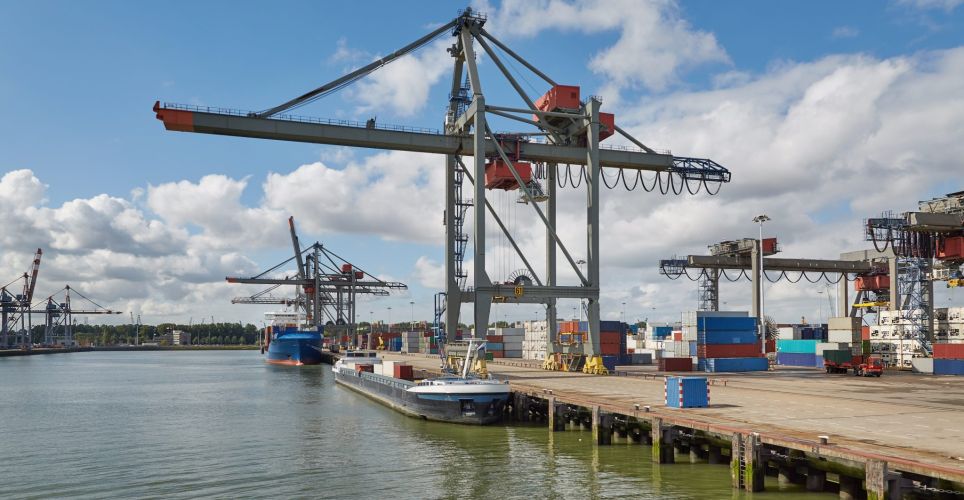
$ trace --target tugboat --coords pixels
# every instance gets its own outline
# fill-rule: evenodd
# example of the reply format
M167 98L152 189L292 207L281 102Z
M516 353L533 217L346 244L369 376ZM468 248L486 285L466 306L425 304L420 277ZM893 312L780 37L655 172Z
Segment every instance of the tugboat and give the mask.
M479 425L490 424L501 420L509 397L510 389L508 383L471 374L469 369L484 347L484 341L468 340L465 345L466 353L460 374L451 371L440 377L414 381L412 366L405 363L385 361L379 358L376 351L348 350L332 367L337 382L409 416L435 421Z
M304 324L304 316L296 312L276 312L264 314L271 324L264 329L264 342L261 349L262 354L267 354L265 362L273 364L297 366L306 365L316 365L321 363L322 334L321 327L309 327Z

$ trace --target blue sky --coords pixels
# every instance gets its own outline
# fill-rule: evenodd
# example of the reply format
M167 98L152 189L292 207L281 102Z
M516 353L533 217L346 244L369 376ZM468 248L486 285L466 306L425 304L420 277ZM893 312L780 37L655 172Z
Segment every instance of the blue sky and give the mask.
M192 248L192 256L236 254L230 265L267 267L287 255L288 243L273 229L255 245L212 234L211 222L193 221L188 215L157 213L166 200L149 201L149 187L181 182L198 184L205 175L218 174L246 184L238 202L249 209L262 209L266 174L287 176L303 165L321 161L328 169L343 170L348 164L366 165L378 151L342 150L323 146L165 132L149 110L155 100L246 109L268 108L402 45L455 16L461 5L449 2L280 2L269 7L262 2L0 2L0 138L0 174L26 168L47 187L35 205L57 211L74 199L91 200L102 194L127 202L146 222L157 221ZM750 167L742 174L740 159L722 137L681 128L687 117L709 116L707 109L693 110L681 102L749 103L745 96L766 85L767 92L788 92L773 109L788 116L795 103L806 102L807 87L794 92L780 88L781 77L796 69L805 74L828 76L837 67L909 64L892 79L902 82L915 74L944 75L928 66L964 44L964 9L957 0L899 2L721 2L699 1L611 4L629 19L648 10L676 28L679 44L666 47L636 37L631 51L621 53L628 65L651 49L676 58L664 79L654 84L645 71L613 71L595 58L631 36L632 23L601 22L595 29L579 28L579 19L555 19L535 30L495 24L513 12L532 17L531 4L485 5L493 33L559 81L582 85L585 93L600 93L639 133L652 132L661 146L696 156L723 157L734 171L734 198L752 213L763 199L771 206L784 203L766 193L766 178ZM306 211L302 241L320 240L376 272L412 283L412 294L384 302L407 309L411 299L425 318L434 290L411 270L420 256L441 263L441 226L435 223L437 238L404 238L376 227L351 232L317 221ZM853 245L856 237L842 229L879 209L909 210L916 200L961 188L963 175L937 173L903 192L907 197L868 201L857 196L800 205L806 226L779 226L796 252L819 251L818 237L834 240L825 248ZM636 274L632 281L617 282L609 300L610 315L628 300L628 315L650 314L671 320L695 295L686 285L660 281L652 261L655 255L702 251L704 244L685 238L661 249L648 247L638 258L618 256L611 270L614 275ZM363 95L341 92L297 112L304 115L360 119L377 114L379 121L438 128L446 98L446 74L410 112L395 104L367 110ZM144 316L191 316L198 307L179 307L166 295L127 293L135 285L116 275L117 289L95 285L95 273L79 279L137 311L143 299L155 303ZM0 266L5 276L22 267L14 257L28 255L34 242L8 234L1 248L11 254ZM783 310L787 315L816 314L818 296L787 294ZM37 243L79 258L97 254L97 243L64 245L51 236ZM121 251L105 243L110 261L129 260L137 266L164 266L166 261L143 260L145 250ZM515 103L506 85L485 87L488 100ZM683 50L697 35L713 39L701 52ZM54 277L70 276L70 259L51 263ZM254 318L261 312L216 307L221 314ZM523 80L533 97L544 91L538 79L530 75ZM404 206L411 187L401 183L394 204ZM647 200L631 210L658 212L663 206ZM961 89L940 87L950 102L960 102ZM839 181L816 173L812 190ZM798 203L801 194L782 186L775 190ZM881 182L893 183L919 164L913 164ZM606 8L587 3L575 5L586 14ZM509 311L506 315L530 318L530 312ZM733 127L754 127L734 120ZM635 242L643 235L626 232Z

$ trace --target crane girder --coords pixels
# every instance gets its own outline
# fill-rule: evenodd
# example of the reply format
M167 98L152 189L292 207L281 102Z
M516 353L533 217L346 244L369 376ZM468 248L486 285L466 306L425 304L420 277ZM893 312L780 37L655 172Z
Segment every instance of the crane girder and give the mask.
M766 270L771 271L844 273L867 273L873 270L872 263L865 261L830 260L780 258L763 258L763 266ZM743 269L750 270L752 266L752 260L749 256L743 257L713 256L705 256L689 255L686 260L686 267L712 269L734 269L739 270Z
M203 108L184 105L155 103L154 111L167 130L289 141L442 154L474 156L473 139L471 135L457 136L425 131L415 131L402 128L369 128L361 124L341 120L323 121L302 121L291 118L261 118L250 116L243 112L218 108ZM679 171L684 174L692 174L691 169L699 169L712 180L725 175L728 181L729 171L720 167L718 171L704 160L688 158L676 158L672 155L620 149L600 149L599 154L601 166L652 171ZM581 165L587 163L587 148L578 146L567 146L533 142L520 142L518 152L520 161ZM487 138L485 156L497 155L495 141Z

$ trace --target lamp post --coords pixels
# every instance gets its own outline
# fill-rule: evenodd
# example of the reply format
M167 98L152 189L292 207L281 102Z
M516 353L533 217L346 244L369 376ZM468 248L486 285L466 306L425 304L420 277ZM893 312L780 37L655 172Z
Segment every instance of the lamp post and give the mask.
M759 225L759 238L758 242L760 271L759 280L760 312L760 318L758 318L760 325L761 351L766 356L766 331L764 307L764 260L763 255L764 255L762 243L763 237L763 224L771 220L766 214L762 214L752 219Z
M622 302L621 305L622 305L621 316L621 321L624 322L625 322L625 310L626 302Z
M411 310L410 331L414 331L414 306L415 302L414 301L410 301Z

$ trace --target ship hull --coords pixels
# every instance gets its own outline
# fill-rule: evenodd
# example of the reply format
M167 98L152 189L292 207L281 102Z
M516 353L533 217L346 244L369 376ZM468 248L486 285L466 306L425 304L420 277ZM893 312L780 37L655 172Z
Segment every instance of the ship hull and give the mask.
M317 365L321 363L321 338L319 334L302 333L278 336L269 345L266 355L266 362L272 364L293 366L310 365Z
M350 369L344 368L335 373L336 381L344 386L361 393L406 415L427 420L474 425L484 425L497 422L502 419L509 396L508 388L505 392L486 394L476 394L456 392L421 394L408 391L416 384L390 377L365 372L359 373Z

